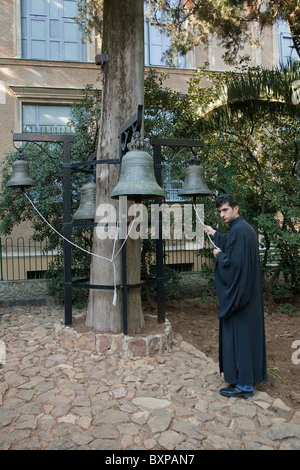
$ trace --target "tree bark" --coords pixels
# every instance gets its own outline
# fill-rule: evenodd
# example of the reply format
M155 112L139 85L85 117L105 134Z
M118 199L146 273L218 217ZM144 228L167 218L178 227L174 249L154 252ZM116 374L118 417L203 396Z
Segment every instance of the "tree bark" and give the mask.
M97 159L109 159L118 158L119 153L118 130L137 110L139 104L143 104L144 90L144 27L143 0L104 0L103 19L103 35L102 52L108 55L108 61L104 63L103 69L102 98L102 111ZM121 291L118 291L117 302L113 305L113 290L90 290L86 324L100 331L106 331L117 333L123 331L122 316ZM114 282L121 284L120 275L121 271L120 256L115 260L116 276L115 281L112 263L97 256L111 258L114 244L114 240L108 239L102 240L98 238L96 229L94 233L93 252L96 256L92 256L91 262L90 283L96 285L114 286ZM118 202L110 198L111 192L118 183L120 166L116 164L98 164L96 180L96 208L105 203L115 206L118 221ZM136 284L140 283L141 261L141 241L128 238L126 243L127 253L127 284ZM128 314L128 333L140 332L144 321L141 303L140 289L133 289L128 292L127 308ZM95 222L100 221L96 211ZM116 249L116 253L120 245L118 242Z

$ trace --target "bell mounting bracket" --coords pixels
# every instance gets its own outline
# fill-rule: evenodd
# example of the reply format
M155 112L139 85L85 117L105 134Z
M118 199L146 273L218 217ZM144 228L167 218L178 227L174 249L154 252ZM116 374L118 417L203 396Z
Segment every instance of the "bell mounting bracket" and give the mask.
M120 159L122 159L129 149L129 145L132 145L131 142L136 142L132 144L138 146L142 145L140 138L143 120L143 105L139 104L137 110L123 125L119 127L118 133L119 139L119 151Z

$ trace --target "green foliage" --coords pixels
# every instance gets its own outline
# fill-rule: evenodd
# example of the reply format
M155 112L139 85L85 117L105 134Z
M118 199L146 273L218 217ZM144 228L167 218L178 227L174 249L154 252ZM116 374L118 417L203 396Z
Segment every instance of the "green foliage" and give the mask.
M270 297L283 278L291 294L299 292L300 283L299 236L300 217L299 138L299 108L290 103L291 85L294 79L300 79L299 64L295 64L286 69L273 71L264 71L258 68L250 68L242 62L239 73L207 74L204 67L198 70L191 81L188 94L181 102L173 95L164 102L170 108L172 135L198 139L205 137L205 148L201 158L206 174L206 182L215 195L228 192L234 193L239 202L241 213L256 228L260 242L265 288ZM183 179L185 163L191 156L181 153L164 153L167 168L174 178ZM220 221L211 198L206 198L196 202L205 202L205 221L221 231L227 230ZM204 76L209 86L203 87Z
M156 262L154 254L155 250L156 240L153 240L149 237L148 239L144 239L142 244L141 263L141 274L142 278L147 279L155 279L157 274L156 270L157 270ZM175 298L179 297L179 282L182 276L178 272L171 267L164 263L163 272L165 293L169 296ZM144 287L145 296L149 296L151 291L154 292L156 289L156 284L152 283L146 283Z
M165 264L163 268L164 276L164 291L166 295L172 298L178 298L180 294L179 284L182 277L180 273L171 267ZM148 267L148 276L155 278L156 276L156 264L151 260ZM153 291L156 291L156 285L152 284L150 289Z
M92 88L92 85L87 84L85 89L83 97L79 103L75 103L72 108L72 118L71 122L75 129L74 143L72 149L73 154L77 161L85 161L96 149L98 136L99 124L101 113L101 90Z
M169 77L166 73L160 73L153 69L149 69L146 74L144 84L145 119L145 136L169 138L179 138L184 136L181 133L181 121L185 110L189 111L189 99L187 96L172 90L164 85L164 81Z
M205 278L207 282L209 287L214 290L214 264L209 265L206 263L204 263L201 268L201 275Z
M281 376L280 377L279 372L281 372L280 368L277 366L272 365L267 367L267 372L269 373L280 380L281 382L285 383L285 382Z
M57 144L37 146L33 144L27 144L23 150L23 156L29 163L30 171L36 185L30 191L31 197L45 217L58 228L58 219L62 211L62 202L61 171L59 165L59 159L61 155L61 149ZM51 245L50 248L57 246L57 238L42 221L25 199L20 190L13 187L5 187L11 176L12 164L17 155L17 152L7 156L7 158L2 164L1 198L0 211L0 233L6 235L10 233L14 226L26 220L30 220L34 229L35 235L35 239L41 240L48 237ZM51 159L46 155L51 153Z
M283 303L285 304L280 304L279 308L281 312L291 316L295 315L295 310L292 304L288 303Z
M8 187L6 185L11 176L12 165L19 152L8 154L2 165L2 174L0 204L0 234L9 235L14 227L24 221L30 221L33 231L33 239L39 241L47 240L49 250L57 249L59 254L51 265L47 274L47 284L51 293L62 300L63 293L60 284L63 280L63 240L36 212L18 188ZM38 143L29 143L23 146L23 157L28 161L31 175L36 185L27 190L29 196L41 214L58 233L62 234L63 210L62 168L63 150L60 144ZM72 119L75 129L74 142L71 148L71 162L87 161L92 153L96 150L100 109L99 91L92 91L91 86L87 86L81 104L75 104L73 108ZM72 248L72 267L74 278L89 277L90 255L78 249ZM73 172L71 179L71 191L72 197L71 214L75 213L80 201L80 188L88 178L85 173ZM92 246L92 229L81 230L77 228L72 231L72 242L85 249L90 251ZM79 293L74 289L74 298L78 298Z
M225 77L229 87L228 96L231 87L237 90L237 82L240 81L239 95L235 93L235 100L240 96L239 106L234 105L238 111L232 108L228 98L226 106L228 112L220 127L221 133L217 133L214 125L210 134L211 139L218 139L218 160L228 169L226 191L235 194L240 204L243 214L257 229L263 250L262 263L265 280L265 286L270 293L283 274L286 282L290 282L291 292L299 292L300 281L299 258L300 239L299 234L300 208L299 198L300 190L299 167L299 110L295 105L292 109L288 102L282 100L282 96L287 94L288 83L290 92L292 80L299 77L299 66L293 66L290 71L283 69L281 80L277 77L279 72L252 70L247 71L248 80L243 95L243 76ZM282 83L284 91L281 95L278 107L274 108L274 91L278 86L278 82ZM259 96L264 92L262 83L266 84L271 97L265 100L263 106ZM250 97L248 85L251 81L252 91ZM220 184L225 173L219 173ZM256 82L259 88L254 91ZM276 84L272 87L274 76Z
M49 294L57 298L59 302L64 303L64 290L62 284L64 281L64 260L63 253L64 252L60 251L57 257L51 262L45 275ZM82 259L80 255L79 260L76 256L76 262L73 258L73 262L72 277L73 281L85 279L89 274L89 258ZM72 288L72 301L77 304L80 305L86 302L88 297L88 290Z
M263 2L259 0L196 0L189 2L182 0L175 1L165 0L146 0L146 14L150 22L157 24L160 29L164 30L171 40L171 46L165 55L171 66L178 54L186 54L193 46L207 43L211 35L215 34L225 49L224 58L226 62L234 62L237 58L241 48L246 42L253 41L251 24L254 20L262 27L271 25L282 19L288 23L290 29L294 47L300 56L300 6L288 0ZM78 8L78 14L77 21L86 36L90 38L94 31L98 34L102 35L102 15L104 0L77 0ZM110 0L106 0L108 5Z
M300 55L300 9L299 2L292 2L288 0L263 2L259 0L196 0L189 2L182 0L175 1L165 0L148 0L148 17L167 33L171 40L171 46L167 52L170 62L177 52L184 54L196 45L207 43L211 35L215 35L225 50L223 57L226 62L232 63L237 60L238 55L244 44L253 41L251 26L254 21L261 27L272 25L281 19L287 22L290 28L293 45Z
M274 100L271 84L275 81L274 90L280 81L288 86L289 80L297 78L297 67L290 72L283 70L281 79L271 71L267 82L267 72L241 66L242 74L207 74L208 87L203 88L205 66L197 71L191 81L188 94L184 96L174 92L164 86L165 76L151 70L145 80L145 135L152 136L199 139L205 138L205 147L201 157L206 174L206 182L215 195L231 191L238 199L242 215L253 225L257 231L262 250L262 264L266 289L271 296L284 282L291 294L299 292L300 280L299 242L300 208L299 147L299 116L296 112L290 113L290 107L282 105L276 109L268 102ZM24 149L24 154L29 163L36 186L29 191L32 199L45 218L60 232L62 221L62 201L61 172L62 150L58 144L49 146L28 144ZM2 234L9 234L14 225L30 219L37 240L48 239L52 246L62 250L62 241L35 213L18 190L5 187L11 172L11 166L16 154L9 154L2 166L2 177L0 215L0 230ZM80 105L74 106L75 140L72 150L72 162L86 160L96 148L98 124L100 113L100 96L87 87L86 94ZM190 151L175 152L171 149L163 149L164 171L171 180L183 180L185 167L191 157ZM196 200L205 204L205 222L222 231L229 229L221 223L214 206L214 196ZM89 277L90 256L74 248L73 261L73 272L76 277ZM72 176L73 212L79 206L79 190L87 177L75 172ZM75 243L87 249L91 249L92 231L78 231L73 233ZM53 265L48 278L57 285L61 282L62 262L60 257ZM224 103L224 89L239 88L240 103L236 93L233 106L228 101ZM265 98L263 106L257 98L263 91L262 83L267 83L271 100ZM219 101L226 107L224 114L213 111L213 105ZM176 291L177 275L171 275L171 290ZM145 246L143 259L151 259L149 248ZM249 97L249 82L252 90ZM247 91L243 94L243 83ZM259 88L255 92L255 82Z
M76 19L77 22L80 26L85 35L91 40L91 34L93 30L97 34L101 34L102 30L102 22L103 0L77 0L78 10L78 15Z

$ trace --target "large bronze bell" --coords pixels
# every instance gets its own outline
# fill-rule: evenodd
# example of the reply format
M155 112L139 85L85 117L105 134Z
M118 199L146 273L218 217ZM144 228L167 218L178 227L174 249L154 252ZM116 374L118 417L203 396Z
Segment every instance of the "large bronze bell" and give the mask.
M95 210L95 203L96 185L94 182L90 182L83 185L81 189L80 203L78 208L76 212L74 213L73 218L75 220L94 220Z
M128 196L128 198L137 199L155 199L164 197L164 191L157 183L154 171L153 157L148 153L143 150L133 149L126 153L121 162L121 169L119 182L113 190L111 194L111 198L117 198L120 196Z
M212 194L212 193L207 186L205 180L203 167L200 165L200 161L197 159L192 159L189 165L186 170L183 188L178 192L179 196L194 196L208 195Z
M7 186L10 187L29 187L34 186L34 182L30 175L29 170L29 165L27 161L22 158L17 158L13 164L13 169L11 179L8 181Z

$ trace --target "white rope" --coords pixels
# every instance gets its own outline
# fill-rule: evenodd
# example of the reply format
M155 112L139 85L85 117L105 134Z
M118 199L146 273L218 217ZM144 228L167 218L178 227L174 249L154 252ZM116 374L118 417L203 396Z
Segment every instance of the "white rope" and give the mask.
M112 254L111 258L108 258L89 251L81 247L74 243L70 240L65 237L52 226L44 217L37 208L33 202L26 193L24 190L23 193L34 209L46 224L60 237L75 247L86 253L91 255L95 257L103 259L112 263L113 268L114 288L113 304L115 307L117 300L116 272L115 262L116 256L118 256L127 240L133 225L133 220L131 226L128 231L127 235L117 253L115 254L116 243L118 239L119 229L119 223L117 224L117 228L113 246Z
M203 222L198 213L194 204L193 205L194 209L197 217L202 225L205 226L204 222ZM210 241L215 248L218 249L218 248L212 240L209 234L207 232L207 235Z
M117 300L116 272L115 260L121 251L129 236L131 230L134 224L134 219L131 223L127 235L117 253L115 254L116 243L118 239L119 229L119 222L117 225L116 233L113 246L112 254L111 258L108 258L89 251L81 247L74 243L70 240L65 237L52 226L44 217L37 208L33 202L26 193L24 190L23 193L34 209L46 224L60 237L75 247L86 253L98 258L103 259L107 261L112 263L113 270L114 288L114 294L112 303L115 307ZM201 219L198 213L194 204L193 205L194 209L197 217L203 226L205 226L204 222ZM212 240L208 232L207 235L210 241L215 248L218 248Z

